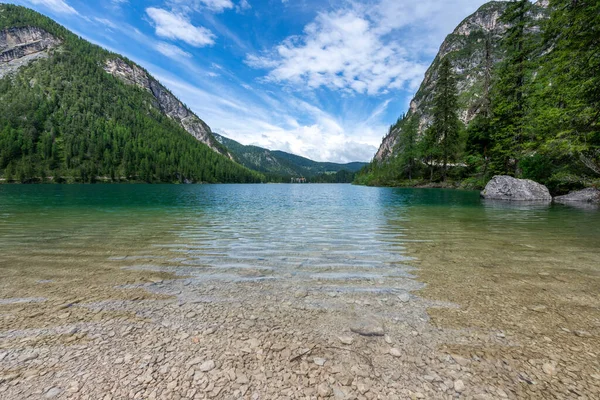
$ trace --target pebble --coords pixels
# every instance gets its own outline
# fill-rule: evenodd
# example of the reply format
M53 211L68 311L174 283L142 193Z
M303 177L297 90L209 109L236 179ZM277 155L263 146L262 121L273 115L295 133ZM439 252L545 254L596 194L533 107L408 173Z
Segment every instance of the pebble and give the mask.
M465 389L465 385L463 381L461 380L456 380L454 383L454 390L459 393L462 393Z
M216 366L214 361L212 360L208 360L200 365L199 369L203 372L208 372L214 369L215 367Z
M350 336L339 336L338 338L340 342L346 345L351 345L353 342L354 340L355 339Z
M398 299L402 302L404 303L408 303L410 300L410 295L407 293L403 293L399 295L398 294Z
M402 355L402 353L400 349L396 348L391 348L389 351L390 354L395 357L401 357Z
M352 332L353 332L363 336L385 336L385 329L383 325L379 321L372 319L357 321L349 327Z
M543 372L547 374L548 375L553 376L557 374L556 368L553 364L549 363L545 363L542 367Z
M299 289L294 293L294 297L297 298L304 298L308 296L308 291L305 289Z
M319 366L324 366L327 360L323 358L314 358L314 363Z
M45 397L46 398L54 398L63 392L62 391L62 390L56 387L53 387L46 392Z

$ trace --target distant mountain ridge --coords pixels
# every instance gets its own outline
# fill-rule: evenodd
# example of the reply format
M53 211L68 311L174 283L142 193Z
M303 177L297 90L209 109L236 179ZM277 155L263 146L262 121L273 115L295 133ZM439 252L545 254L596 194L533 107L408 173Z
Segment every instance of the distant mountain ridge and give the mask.
M262 173L284 176L305 177L309 178L314 177L320 174L335 173L343 170L353 173L358 171L368 163L361 162L354 162L345 164L326 162L317 162L304 157L277 150L269 150L261 147L249 145L244 145L234 140L215 133L213 133L216 139L230 151L235 160L246 167Z

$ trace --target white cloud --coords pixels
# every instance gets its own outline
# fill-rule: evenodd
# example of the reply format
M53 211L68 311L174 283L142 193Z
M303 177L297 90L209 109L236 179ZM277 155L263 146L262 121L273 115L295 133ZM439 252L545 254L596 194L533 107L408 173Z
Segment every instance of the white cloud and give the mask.
M69 14L78 14L76 10L72 7L64 0L25 0L35 5L41 5L46 7L58 13Z
M238 92L231 88L214 86L202 88L180 80L166 71L151 70L152 73L217 132L247 145L252 144L271 149L287 151L319 161L345 162L358 161L369 161L376 151L381 139L381 132L385 129L384 125L365 126L359 123L346 127L332 115L309 103L288 94L275 99L264 92L258 92L255 88L249 93L245 90ZM305 114L309 122L299 123L296 114ZM261 105L250 97L255 94L259 95L266 104Z
M188 18L184 15L171 12L162 9L150 7L145 11L155 24L156 34L161 37L176 40L181 40L195 47L202 47L214 44L215 35L209 30L203 27L197 27L191 24Z
M420 80L426 69L426 65L409 60L405 50L394 42L387 43L378 35L372 22L354 10L340 12L319 14L314 22L306 26L302 37L291 37L281 44L270 54L263 56L249 56L246 62L253 67L270 69L267 79L278 82L288 82L315 88L322 86L335 90L345 90L360 93L376 94L387 88L399 89L412 86L412 82Z
M230 0L171 0L167 3L174 8L183 10L187 12L192 11L200 11L206 9L216 12L222 12L227 9L231 9L234 8L234 3Z
M187 58L191 58L192 56L191 54L174 45L167 43L163 42L159 42L155 44L155 49L164 55L170 58L174 59Z
M240 0L237 6L236 7L236 11L238 12L242 12L244 11L252 8L248 0Z
M247 65L268 70L266 77L268 81L290 84L302 88L313 88L324 87L334 90L373 95L387 92L392 89L416 90L435 51L443 39L463 18L482 4L483 0L455 0L451 5L445 0L402 1L398 0L375 0L364 3L352 2L344 9L318 14L314 21L305 26L302 35L290 37L263 55L249 54L246 59Z

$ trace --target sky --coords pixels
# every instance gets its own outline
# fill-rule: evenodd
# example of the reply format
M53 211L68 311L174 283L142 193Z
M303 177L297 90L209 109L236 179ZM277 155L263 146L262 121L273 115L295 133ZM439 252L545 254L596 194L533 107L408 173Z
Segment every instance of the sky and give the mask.
M371 160L390 126L404 113L445 37L466 17L484 4L483 0L136 0L14 0L6 2L27 6L49 16L80 36L109 50L123 55L144 67L218 133L240 142L293 153L319 161L346 162Z

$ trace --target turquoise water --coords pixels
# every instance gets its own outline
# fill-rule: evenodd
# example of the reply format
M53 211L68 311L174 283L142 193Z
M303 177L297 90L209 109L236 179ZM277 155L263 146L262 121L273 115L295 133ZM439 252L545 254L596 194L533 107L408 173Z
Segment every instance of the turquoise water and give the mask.
M593 209L554 205L535 205L485 202L474 192L431 189L406 189L374 188L345 185L57 185L19 186L1 185L0 190L0 267L10 267L17 260L26 267L28 257L35 257L38 264L48 256L75 263L83 252L91 269L96 261L125 261L125 268L156 270L189 274L208 280L296 279L342 285L354 281L378 281L378 288L415 289L419 283L409 278L416 253L410 250L419 243L451 242L467 256L500 257L506 249L529 248L531 257L542 252L550 254L556 265L590 269L600 268L600 211ZM354 285L353 290L369 290L367 285Z

